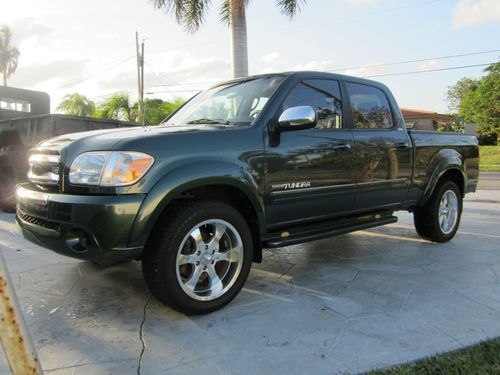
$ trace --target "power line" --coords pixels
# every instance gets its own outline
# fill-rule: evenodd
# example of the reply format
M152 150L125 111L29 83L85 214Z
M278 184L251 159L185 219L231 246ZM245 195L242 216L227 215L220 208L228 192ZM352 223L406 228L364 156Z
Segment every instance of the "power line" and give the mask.
M479 64L451 67L445 68L441 68L422 70L405 72L397 73L379 74L375 75L362 76L362 77L369 78L379 77L392 76L406 75L424 73L440 71L454 70L461 69L477 67L488 66L495 63L496 62L493 62L489 63Z
M384 63L369 65L353 67L343 68L338 68L335 70L350 70L366 68L380 67L398 65L422 62L434 60L439 60L455 58L462 57L478 55L500 52L500 49L496 49L494 50L483 51L477 52L465 53L463 54L451 55L436 57L426 58L420 59L410 60L395 62Z
M123 64L132 58L136 55L132 55L114 65L113 65L108 68L90 76L84 78L72 83L61 86L55 89L57 90L69 87L74 86L80 83L94 78L102 74L114 69L119 66Z

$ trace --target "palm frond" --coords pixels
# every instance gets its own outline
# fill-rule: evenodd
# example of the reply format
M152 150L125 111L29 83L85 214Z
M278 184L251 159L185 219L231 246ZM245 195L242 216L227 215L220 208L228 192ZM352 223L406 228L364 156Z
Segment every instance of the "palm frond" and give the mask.
M288 16L289 18L293 18L301 9L301 6L306 4L306 0L276 0L276 4L280 9L281 13Z
M229 0L224 0L222 4L221 5L219 12L220 17L220 21L229 25L230 25L231 19L231 1ZM250 1L251 0L240 0L240 5L246 7Z
M182 23L183 15L185 11L185 6L186 0L153 0L154 6L159 9L164 9L169 13L173 13L178 23Z
M211 0L153 0L154 6L159 9L164 9L168 12L174 14L177 22L184 26L185 30L190 33L197 31L204 22L207 11L211 4Z

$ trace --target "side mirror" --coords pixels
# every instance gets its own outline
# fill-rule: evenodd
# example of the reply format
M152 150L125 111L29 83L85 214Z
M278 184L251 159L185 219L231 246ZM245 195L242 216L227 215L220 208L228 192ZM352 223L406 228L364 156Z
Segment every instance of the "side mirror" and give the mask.
M289 108L284 111L279 118L278 122L280 128L284 130L305 129L314 127L317 123L317 115L315 110L310 106L298 106Z

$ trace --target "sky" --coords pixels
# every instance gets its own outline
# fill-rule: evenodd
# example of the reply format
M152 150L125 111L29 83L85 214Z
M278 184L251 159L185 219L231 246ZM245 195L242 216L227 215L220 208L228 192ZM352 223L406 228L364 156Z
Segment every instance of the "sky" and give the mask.
M485 66L460 69L429 72L421 71L491 63L500 60L500 0L308 0L293 20L281 15L273 0L251 0L247 9L247 19L250 74L297 70L312 70L327 71L363 77L371 76L389 86L401 107L428 110L447 113L446 89L463 77L482 77ZM187 34L170 13L155 9L150 0L26 0L20 1L0 0L0 25L7 24L13 32L13 43L21 52L17 71L8 82L9 86L45 91L50 94L53 112L65 94L78 92L99 103L114 92L128 92L132 101L137 99L137 79L135 53L135 31L145 43L145 98L160 98L167 100L178 97L187 98L214 83L231 78L229 29L219 19L220 0L215 0L202 28L197 33ZM442 59L438 57L484 52L492 52ZM419 62L390 65L383 64L424 59ZM407 72L422 72L413 74L391 75Z

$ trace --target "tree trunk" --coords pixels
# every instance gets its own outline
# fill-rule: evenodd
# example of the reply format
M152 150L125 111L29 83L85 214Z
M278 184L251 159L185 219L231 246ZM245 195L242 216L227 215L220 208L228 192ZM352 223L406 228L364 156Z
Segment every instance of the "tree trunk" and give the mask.
M6 88L7 86L7 81L6 74L7 76L6 69L7 68L5 68L2 73L3 75L3 84Z
M232 59L232 70L233 78L248 77L248 61L247 38L246 18L245 9L245 0L230 0L230 29L231 37Z

